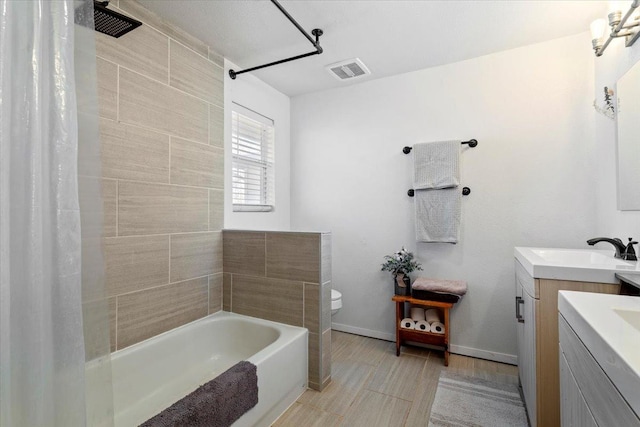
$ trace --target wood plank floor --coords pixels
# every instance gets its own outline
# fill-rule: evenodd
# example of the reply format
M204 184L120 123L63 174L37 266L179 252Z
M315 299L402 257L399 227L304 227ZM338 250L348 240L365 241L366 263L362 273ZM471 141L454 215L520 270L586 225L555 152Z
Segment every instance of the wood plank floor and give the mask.
M332 331L332 383L322 392L308 390L274 423L273 427L360 427L418 427L427 426L440 372L444 370L497 382L518 384L517 367L499 363L451 354L448 367L444 367L443 353L415 347L403 347L400 357L395 356L395 343L336 331Z

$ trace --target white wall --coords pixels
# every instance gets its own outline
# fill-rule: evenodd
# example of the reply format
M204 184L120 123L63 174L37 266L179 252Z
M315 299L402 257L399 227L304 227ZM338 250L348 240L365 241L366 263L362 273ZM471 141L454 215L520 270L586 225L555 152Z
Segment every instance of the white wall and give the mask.
M608 237L620 237L626 242L626 237L634 237L637 241L640 237L640 211L617 211L617 170L616 147L616 122L594 111L596 130L596 151L597 160L593 172L598 177L597 184L597 230L596 234ZM631 48L625 48L622 40L614 40L609 46L601 57L594 57L595 67L595 83L592 97L597 99L599 105L603 104L603 90L605 86L614 88L618 79L640 59L640 42L636 42ZM601 244L606 249L608 245Z
M228 74L229 69L241 69L229 61L225 60L225 79L224 86L225 108L225 129L224 133L225 147L225 207L224 226L228 229L232 228L250 230L275 230L286 231L290 229L290 98L248 73L240 75L233 81ZM232 207L231 184L231 112L233 102L257 112L274 120L275 126L275 210L271 212L233 212Z
M379 271L384 256L404 246L416 252L424 267L423 276L467 280L470 292L452 311L451 343L455 352L515 363L516 347L514 301L513 246L583 247L595 228L595 211L593 161L594 124L592 110L593 60L587 33L443 66L292 98L292 228L325 229L333 233L333 287L343 292L343 309L332 319L339 329L394 340L393 289L389 273ZM460 244L416 244L414 237L413 201L405 193L411 186L412 156L402 154L402 147L424 141L477 138L479 146L462 152L462 184L472 189L471 195L464 198Z

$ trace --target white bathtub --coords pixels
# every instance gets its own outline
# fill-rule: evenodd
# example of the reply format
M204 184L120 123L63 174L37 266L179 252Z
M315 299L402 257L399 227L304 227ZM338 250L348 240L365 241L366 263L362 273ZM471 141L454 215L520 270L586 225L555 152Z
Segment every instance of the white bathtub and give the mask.
M207 317L167 332L112 354L112 368L115 427L137 426L229 368L239 361L246 360L256 365L259 391L258 404L234 423L234 427L269 426L280 414L286 410L307 387L307 347L308 333L306 329L221 311Z

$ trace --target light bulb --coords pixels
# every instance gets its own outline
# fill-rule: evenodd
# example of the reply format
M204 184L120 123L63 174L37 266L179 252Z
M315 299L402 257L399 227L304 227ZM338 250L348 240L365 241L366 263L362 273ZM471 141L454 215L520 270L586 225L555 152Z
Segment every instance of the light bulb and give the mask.
M603 38L607 24L605 20L603 19L597 19L591 23L590 27L592 40L599 40Z

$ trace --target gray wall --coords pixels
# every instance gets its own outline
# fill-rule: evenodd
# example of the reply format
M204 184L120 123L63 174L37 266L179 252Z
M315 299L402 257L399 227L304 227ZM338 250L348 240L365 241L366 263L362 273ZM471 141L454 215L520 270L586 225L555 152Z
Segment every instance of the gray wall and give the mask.
M451 348L454 352L515 363L516 343L514 320L514 246L586 247L585 240L593 235L595 223L593 156L593 62L589 37L586 33L438 67L370 81L348 87L299 96L292 99L292 229L330 229L333 237L333 286L343 293L343 308L334 318L334 328L394 340L393 286L389 273L379 271L384 256L406 246L423 264L424 270L411 275L468 281L469 292L451 311ZM415 243L413 201L405 193L412 185L412 157L402 153L402 148L421 142L477 138L479 147L464 149L461 155L462 185L472 188L471 195L462 199L461 241L458 245Z

